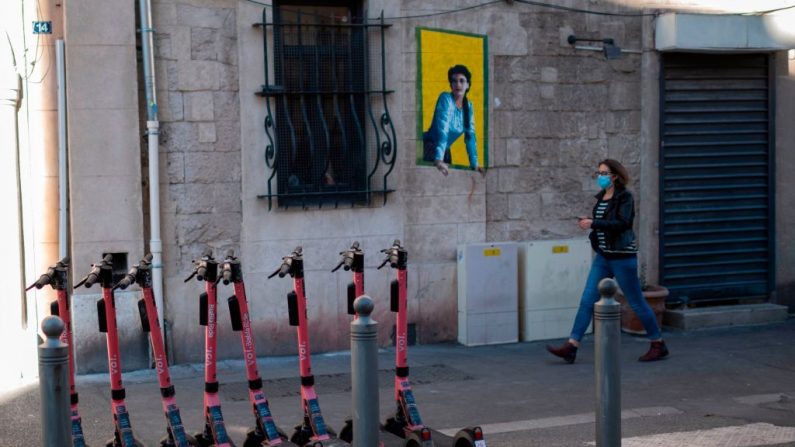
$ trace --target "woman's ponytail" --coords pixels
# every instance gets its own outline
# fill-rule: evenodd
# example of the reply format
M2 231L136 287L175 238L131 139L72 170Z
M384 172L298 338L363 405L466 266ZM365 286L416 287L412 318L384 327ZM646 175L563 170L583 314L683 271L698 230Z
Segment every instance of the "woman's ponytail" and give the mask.
M463 112L464 130L471 130L469 127L471 122L470 117L470 110L468 98L466 92L463 97L462 105L463 107Z

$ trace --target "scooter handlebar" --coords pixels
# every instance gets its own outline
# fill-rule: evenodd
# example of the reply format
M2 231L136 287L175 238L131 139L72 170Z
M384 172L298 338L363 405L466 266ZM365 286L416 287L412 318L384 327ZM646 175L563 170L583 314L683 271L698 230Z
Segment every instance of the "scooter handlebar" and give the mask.
M207 268L207 261L212 259L212 249L208 248L203 251L202 256L198 261L194 260L195 266L193 272L183 281L186 283L192 279L193 277L197 277L197 280L204 281L205 279ZM151 254L147 254L147 261L151 263Z
M81 286L81 285L85 285L86 288L89 288L98 281L99 277L98 273L94 273L93 271L90 273L74 287L75 289Z
M227 261L227 263L224 263L222 270L221 278L220 278L224 285L228 285L232 280L232 270L230 265Z
M28 291L35 287L37 290L42 288L47 285L51 284L52 278L49 272L48 273L42 274L37 281L36 281L31 285L24 290Z
M120 288L120 289L124 290L132 284L135 280L135 274L129 273L122 278L113 288L115 290Z
M56 269L61 268L66 269L71 259L67 256L62 259L55 264L49 267L46 273L41 275L35 282L25 289L26 292L35 287L37 290L43 288L44 286L53 284L53 281L55 277Z
M75 289L84 284L88 289L95 283L99 280L99 276L102 266L112 266L112 254L106 254L101 262L97 264L93 264L90 271L88 275L81 280L78 284L74 286Z

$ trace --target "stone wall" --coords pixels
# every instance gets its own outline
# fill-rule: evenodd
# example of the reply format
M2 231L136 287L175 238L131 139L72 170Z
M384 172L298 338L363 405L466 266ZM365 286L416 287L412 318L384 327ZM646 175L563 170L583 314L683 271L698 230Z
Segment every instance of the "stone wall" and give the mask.
M164 1L154 2L153 17L156 35L157 90L161 124L160 147L162 228L165 299L165 313L170 330L169 338L177 361L201 358L203 328L198 325L198 296L204 285L196 282L182 284L192 269L192 261L200 257L205 247L214 248L216 258L221 258L228 248L239 249L242 219L241 198L241 158L237 36L237 1ZM226 307L225 296L219 295L220 306ZM229 321L226 316L220 325L229 328Z
M69 192L72 272L75 283L87 274L91 264L101 260L103 253L127 253L128 263L140 259L144 251L140 151L141 132L137 122L139 113L136 54L135 9L133 3L116 0L88 0L71 4L64 11L65 40L67 67L66 77L67 93ZM105 334L98 332L96 300L100 298L99 285L87 289L82 287L74 292L72 304L78 372L105 370L107 363L105 352ZM121 350L125 353L124 368L145 368L147 361L147 341L140 329L133 301L121 293L117 303ZM57 205L51 212L57 213Z
M387 204L341 209L269 209L265 195L270 171L265 165L265 100L254 95L263 82L262 29L251 26L262 19L263 6L244 1L164 0L155 2L158 90L162 123L161 169L166 310L175 361L201 361L203 329L198 325L198 283L183 284L193 259L208 245L220 256L226 248L236 248L242 259L258 352L263 355L295 353L294 329L288 326L284 296L291 289L291 281L264 278L296 244L304 247L312 345L315 351L346 349L348 316L345 312L345 290L350 274L330 272L340 251L359 239L367 254L366 289L376 300L376 319L381 322L380 344L389 345L394 316L388 311L388 285L394 273L375 269L380 250L399 237L409 250L410 322L416 325L419 343L453 340L456 336L456 246L473 242L584 237L572 216L589 213L596 188L592 175L599 160L608 157L623 161L633 175L641 215L638 226L644 261L656 276L657 55L653 49L653 20L649 18L584 15L507 2L454 14L394 21L386 31L387 87L396 90L388 102L398 135L398 161L389 181L398 191L389 195ZM469 171L454 171L446 178L430 167L416 167L416 30L418 26L485 34L489 39L489 128L490 166L486 178ZM395 17L462 8L479 3L471 0L444 2L371 0L365 5L371 16ZM585 37L613 38L620 47L631 51L618 60L606 60L600 52L573 49L565 40L569 34ZM233 359L240 355L238 335L230 330L224 299L232 289L221 288L219 357ZM641 12L629 3L596 2L585 7L606 11Z
M276 354L295 352L293 328L287 326L284 296L290 288L290 281L262 279L296 245L304 246L312 340L315 351L346 348L345 288L350 275L329 273L339 252L358 239L367 253L366 290L377 299L376 319L382 322L380 344L389 344L394 317L387 307L388 284L394 273L373 270L382 249L399 237L409 251L410 322L416 326L418 342L425 343L456 339L456 246L474 242L583 236L571 216L588 212L595 189L591 175L597 161L609 155L624 160L635 174L639 165L640 56L636 55L608 63L599 53L578 52L560 42L566 27L591 36L606 32L625 48L640 48L640 19L596 19L516 5L501 4L458 14L411 20L396 20L386 32L387 86L397 91L388 101L398 136L398 162L389 182L398 185L385 206L346 209L268 210L264 195L268 170L264 163L264 99L254 96L263 81L262 30L250 25L261 20L262 7L246 2L226 2L213 7L199 1L188 3L157 2L160 84L164 123L163 150L168 173L164 180L167 307L177 361L201 359L201 329L196 323L198 283L183 285L180 280L204 245L240 248L259 353ZM485 178L471 171L454 171L446 178L431 167L416 167L416 29L417 25L489 35L490 119L490 168ZM471 5L466 1L443 3L370 1L366 6L374 17L383 9L387 18ZM219 356L239 356L237 335L228 330L225 306L221 303ZM239 113L222 110L239 100ZM239 125L239 133L220 134ZM227 54L233 47L237 57Z

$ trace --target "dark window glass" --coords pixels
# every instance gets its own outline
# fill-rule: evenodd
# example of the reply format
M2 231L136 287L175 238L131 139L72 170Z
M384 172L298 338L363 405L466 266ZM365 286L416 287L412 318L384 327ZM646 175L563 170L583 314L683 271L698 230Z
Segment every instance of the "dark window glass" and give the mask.
M367 133L365 125L367 96L364 27L334 26L361 23L361 7L349 1L324 1L321 6L302 1L281 1L274 4L274 61L276 84L285 91L275 99L276 136L279 148L276 159L277 187L280 206L317 203L330 200L356 203L366 200L367 178Z

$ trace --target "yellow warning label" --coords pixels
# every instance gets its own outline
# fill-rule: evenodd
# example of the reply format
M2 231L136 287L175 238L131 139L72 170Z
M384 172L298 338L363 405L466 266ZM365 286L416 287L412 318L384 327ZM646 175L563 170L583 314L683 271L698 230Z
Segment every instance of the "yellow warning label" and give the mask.
M484 256L489 257L496 256L500 256L501 252L499 248L488 248L483 251Z
M552 253L556 254L567 253L569 252L569 246L567 245L558 245L552 247Z

